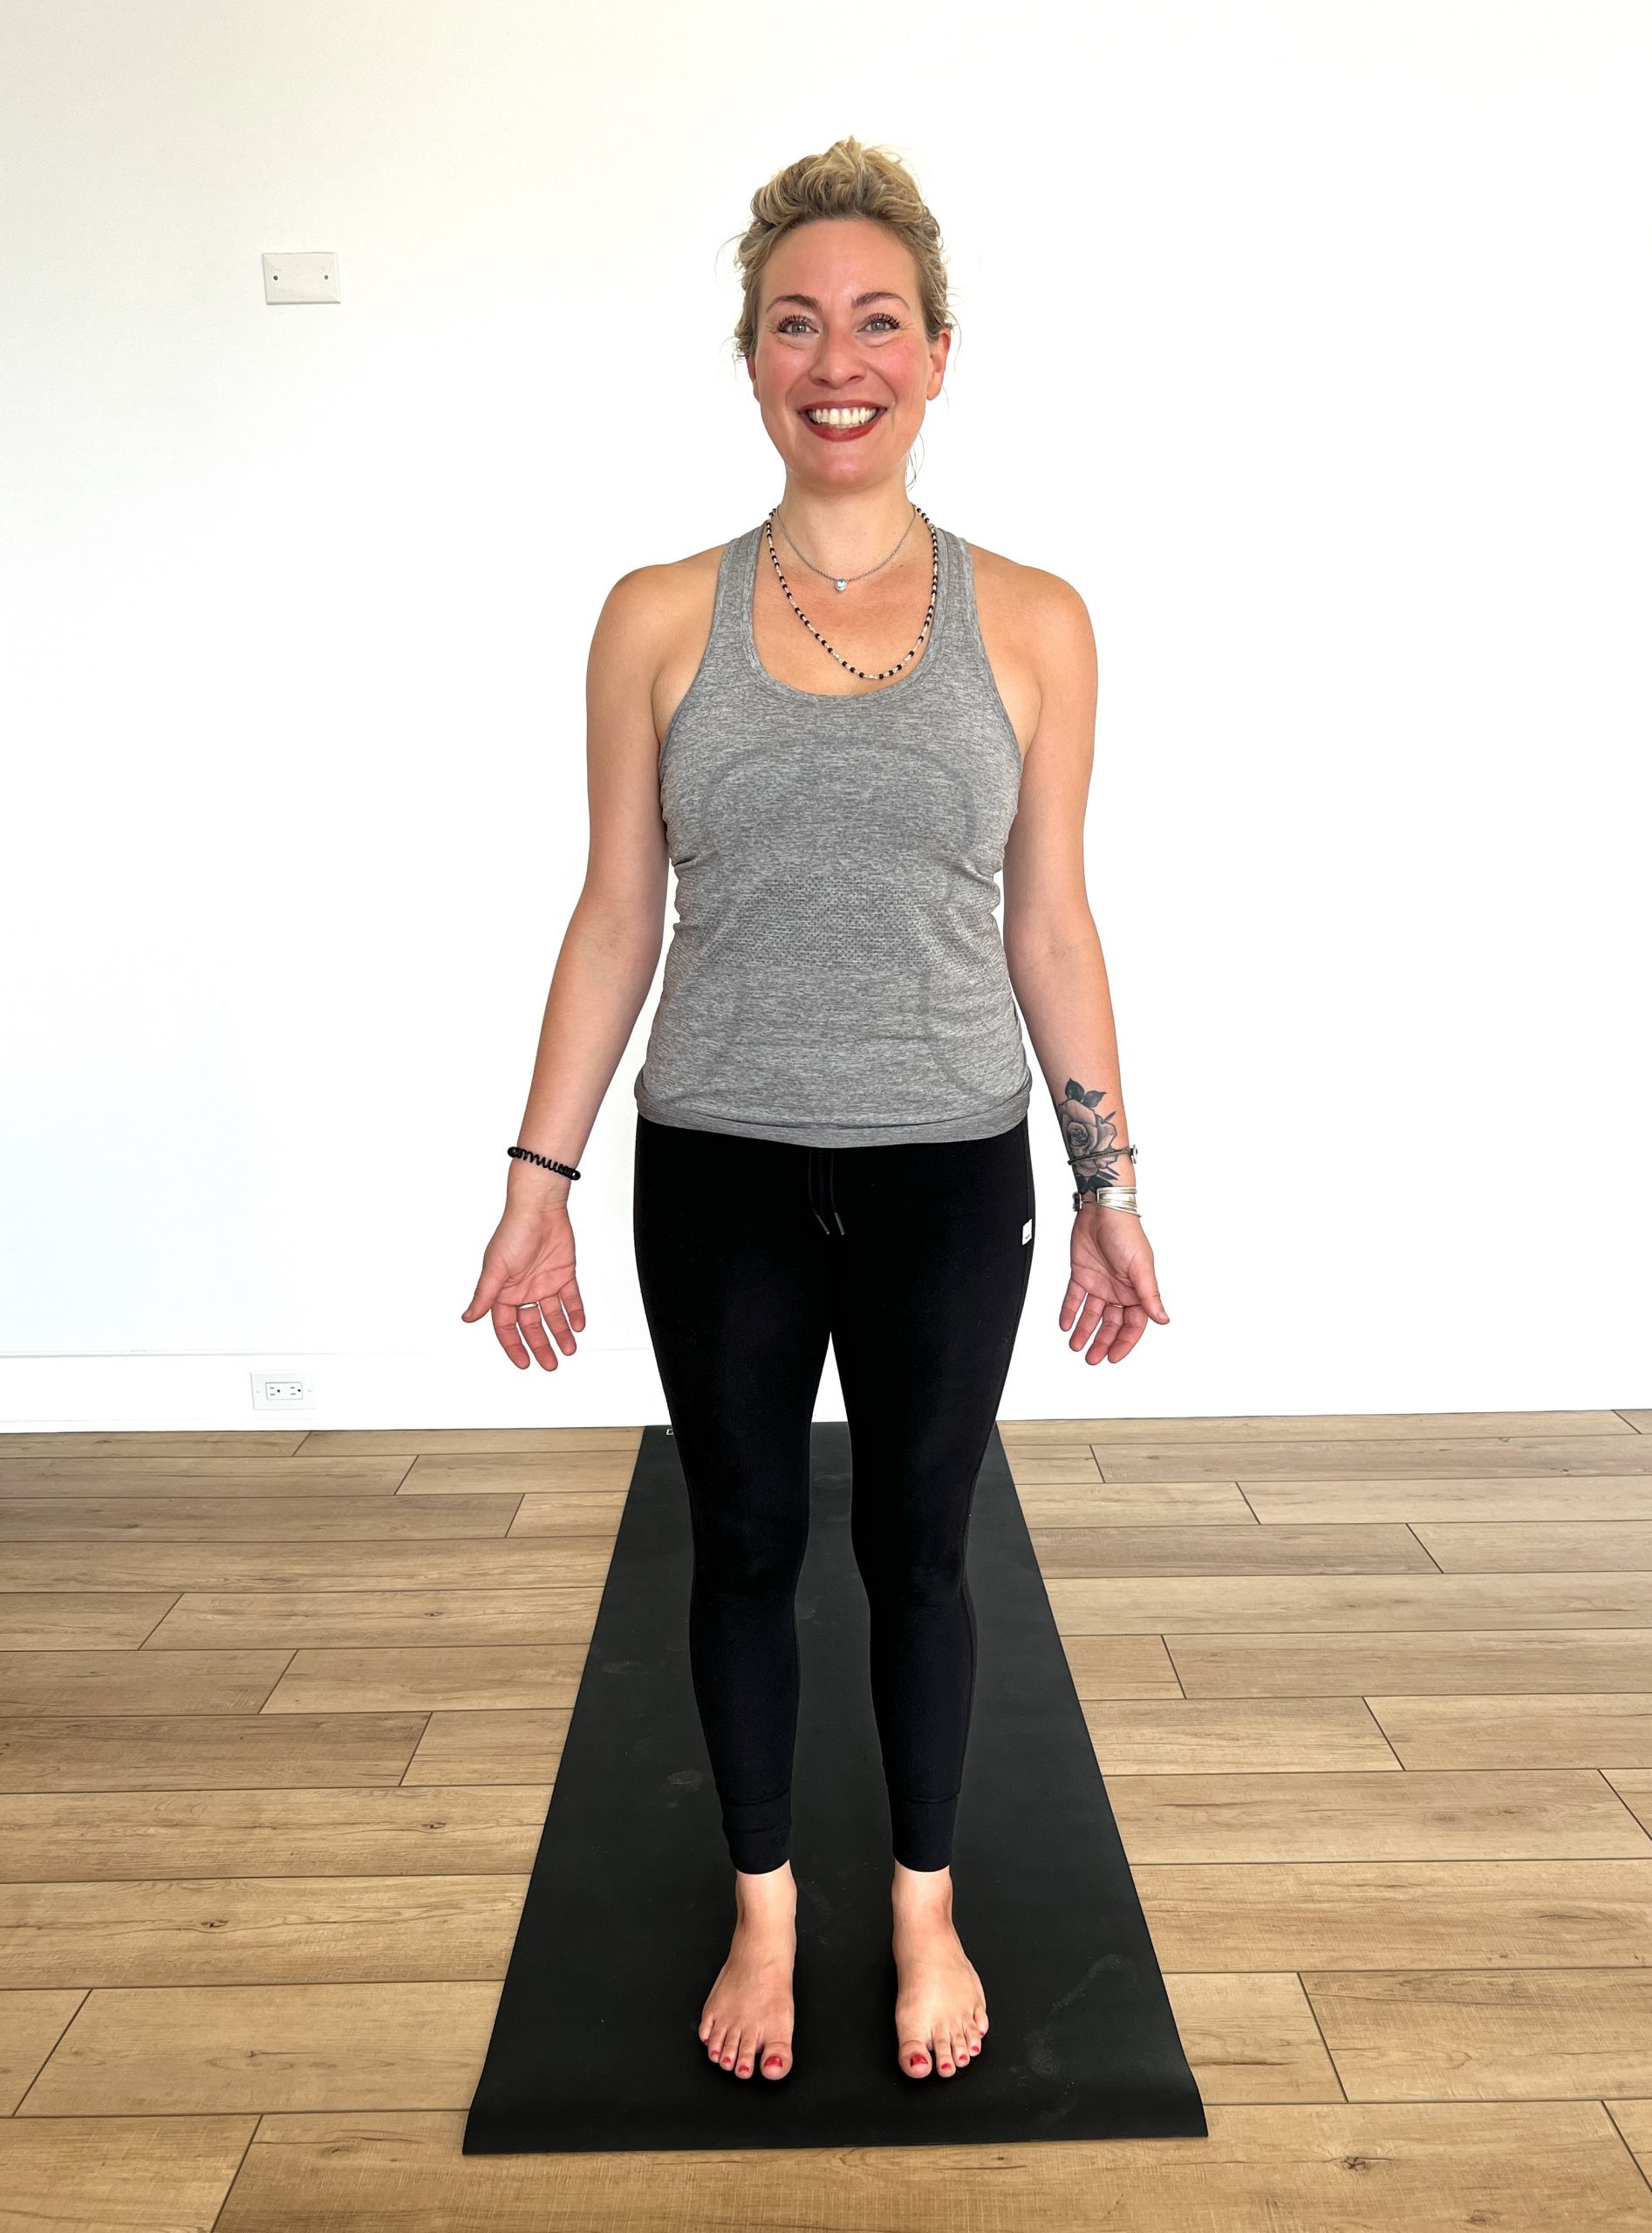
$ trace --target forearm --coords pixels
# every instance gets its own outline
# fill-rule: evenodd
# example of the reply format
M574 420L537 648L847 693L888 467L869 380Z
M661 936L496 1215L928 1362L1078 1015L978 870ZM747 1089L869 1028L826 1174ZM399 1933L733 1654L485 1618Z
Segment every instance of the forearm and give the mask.
M571 1165L577 1165L654 976L661 940L640 935L632 926L583 905L576 907L563 940L545 1006L528 1099L515 1144ZM509 1195L565 1200L572 1181L520 1158L509 1159L508 1179Z
M1089 915L1067 943L1008 955L1013 987L1034 1053L1046 1080L1076 1189L1089 1196L1098 1186L1134 1185L1131 1160L1123 1151L1130 1141L1123 1102L1115 1022L1104 957Z

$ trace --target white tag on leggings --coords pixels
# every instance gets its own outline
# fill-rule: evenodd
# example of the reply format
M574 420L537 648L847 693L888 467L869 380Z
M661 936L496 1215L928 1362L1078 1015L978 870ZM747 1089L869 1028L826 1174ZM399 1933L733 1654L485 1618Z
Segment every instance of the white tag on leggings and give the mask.
M1023 1244L1031 1239L1033 1232L1033 1219L1029 1218L1023 1226L1021 1237Z

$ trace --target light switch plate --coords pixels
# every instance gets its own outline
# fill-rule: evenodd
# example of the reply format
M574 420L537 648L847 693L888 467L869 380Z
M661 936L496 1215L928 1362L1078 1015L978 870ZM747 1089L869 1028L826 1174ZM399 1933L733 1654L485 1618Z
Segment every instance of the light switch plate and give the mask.
M266 304L336 302L340 301L338 261L335 253L323 251L295 252L283 254L266 253L262 257Z

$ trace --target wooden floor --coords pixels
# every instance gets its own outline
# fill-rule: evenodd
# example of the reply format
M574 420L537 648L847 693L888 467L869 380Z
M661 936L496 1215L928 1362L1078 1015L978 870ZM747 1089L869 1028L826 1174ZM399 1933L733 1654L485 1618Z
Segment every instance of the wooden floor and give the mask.
M1002 1433L1212 2127L1206 2141L466 2159L458 2152L631 1465L637 1431L0 1436L0 2230L563 2233L734 2226L849 2232L1401 2233L1652 2229L1652 1410L1546 1414L1005 1423Z

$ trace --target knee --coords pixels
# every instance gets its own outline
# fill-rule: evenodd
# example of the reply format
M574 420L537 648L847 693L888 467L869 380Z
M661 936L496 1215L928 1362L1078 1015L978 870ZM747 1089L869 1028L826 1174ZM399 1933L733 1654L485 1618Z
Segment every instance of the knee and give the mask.
M694 1586L730 1598L759 1598L795 1590L806 1548L806 1534L786 1526L768 1524L738 1526L705 1526L694 1531Z
M891 1555L886 1548L876 1555L857 1555L857 1562L870 1601L892 1607L919 1609L950 1605L964 1595L966 1561L962 1546L948 1545L911 1546Z

